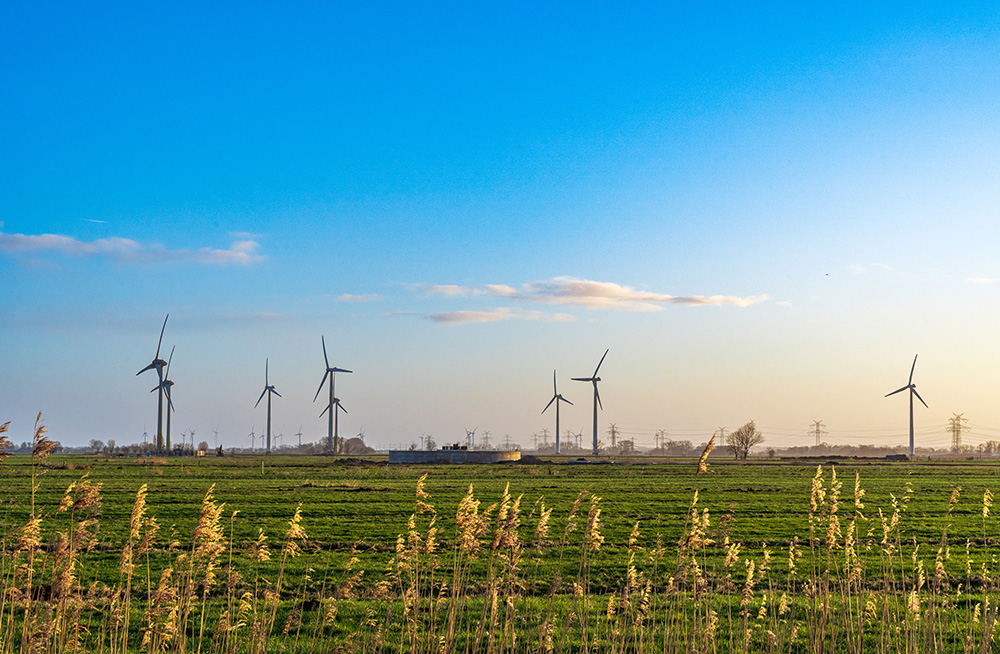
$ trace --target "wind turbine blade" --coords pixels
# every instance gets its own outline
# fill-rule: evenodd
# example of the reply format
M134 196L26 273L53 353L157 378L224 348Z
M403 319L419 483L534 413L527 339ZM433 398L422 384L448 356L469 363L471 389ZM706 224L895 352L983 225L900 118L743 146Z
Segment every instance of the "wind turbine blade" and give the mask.
M323 348L324 358L326 367L329 369L329 363L325 346L325 336L321 336L321 340Z
M320 384L313 401L315 402L318 397L319 394L322 390L325 383L327 379L328 375L327 373L324 373L323 378Z
M603 410L603 406L601 402L597 384L598 383L594 382L594 388L595 396L598 402L598 404L601 410Z
M341 410L346 414L349 412L344 407L339 401L336 403L338 408Z
M330 406L329 404L328 404L321 413L320 415L319 413L319 417L321 417L329 410Z
M269 386L269 360L270 359L266 358L265 377L265 387Z
M554 369L553 374L553 385L554 395L558 395L556 383L556 372Z
M165 393L164 393L168 401L168 406L169 410L174 411L176 411L175 410L172 404L172 400L171 399L169 390L165 389Z
M912 380L915 368L916 361L918 355L915 355L913 363L911 367L911 371L908 384L912 384Z
M911 387L909 386L905 386L884 396L888 397L897 393L899 393Z
M265 388L258 400L255 404L254 408L258 408L257 407L264 396L267 392L267 388L265 386Z
M606 356L610 349L606 349L606 351L602 357L597 367L593 376L593 377L597 377L597 375L598 371L604 360Z
M573 403L560 395L559 397L558 395L558 399L571 405L573 405Z
M161 328L161 332L158 344L156 355L155 359L159 359L159 355L166 324L170 314L167 314L164 321L163 325Z
M552 402L556 402L558 396L553 396L552 398L545 407L541 413L544 414L547 409L554 403Z
M930 408L929 407L920 396L918 392L917 392L915 388L911 387L911 390L916 397L923 403L926 408Z
M352 373L353 371L345 369L338 368L334 367L336 368L329 369L334 372L347 373Z
M571 378L571 380L575 381L588 382L592 382L594 378Z
M171 351L164 374L164 378L168 378L169 376L169 368L172 361L172 357L175 349L174 345L171 350Z
M137 376L148 370L150 370L156 368L156 363L154 362L141 369L138 373L137 371L136 376Z
M279 396L277 397L282 397L280 393L279 393L275 390L272 387L271 391L273 394Z

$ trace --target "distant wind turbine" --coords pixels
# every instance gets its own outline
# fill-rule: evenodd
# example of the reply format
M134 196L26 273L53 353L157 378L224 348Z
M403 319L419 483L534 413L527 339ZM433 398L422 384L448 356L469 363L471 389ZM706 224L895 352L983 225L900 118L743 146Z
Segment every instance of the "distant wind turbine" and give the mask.
M175 348L175 345L172 349L166 365L163 371L162 377L158 386L149 392L154 392L159 391L167 398L166 431L166 450L169 454L171 447L171 414L174 410L172 403L171 392L174 382L169 379L169 370Z
M913 382L913 378L917 356L915 355L907 385L886 395L887 397L906 390L910 390L909 399L909 455L912 459L914 455L914 433L913 410L913 397L916 396L925 407L929 408L928 406L916 391L916 386Z
M334 410L335 396L335 373L339 372L344 373L351 373L353 371L330 366L325 345L325 337L321 335L321 340L326 368L322 379L314 399L314 403L325 384L329 378L329 400L326 408L320 416L329 411L328 424L328 448L331 454L337 454L339 436L336 427L336 411Z
M255 447L255 440L256 436L255 431L255 424L254 424L251 431L248 435L249 438L251 438L251 452L253 452Z
M274 386L269 384L269 361L266 357L265 378L265 387L255 406L257 407L266 394L268 399L267 406L266 444L266 453L271 453L271 395L282 396L276 391Z
M590 382L593 384L594 395L593 414L593 455L598 455L598 407L604 409L599 396L598 383L602 379L597 376L600 367L609 350L606 350L592 376L587 378L570 378L575 381Z
M158 403L157 434L156 445L157 451L162 451L163 447L163 389L162 385L163 379L163 367L168 363L160 358L160 350L162 343L163 335L169 314L167 314L162 327L157 349L156 354L151 363L137 373L137 376L148 370L156 370L158 377Z
M478 428L478 426L471 431L466 428L465 430L467 434L467 447L470 449L475 449L475 434Z
M330 409L333 416L334 432L334 442L338 444L342 449L342 445L339 441L339 411L343 411L345 414L348 413L341 403L340 398L333 398L332 403L326 407L320 415L320 417Z
M560 454L560 421L559 402L565 402L571 405L574 404L558 393L556 383L556 372L554 369L553 376L553 388L554 392L553 396L541 413L544 414L547 409L555 402L555 416L556 420L555 429L555 453ZM596 384L595 391L596 393Z

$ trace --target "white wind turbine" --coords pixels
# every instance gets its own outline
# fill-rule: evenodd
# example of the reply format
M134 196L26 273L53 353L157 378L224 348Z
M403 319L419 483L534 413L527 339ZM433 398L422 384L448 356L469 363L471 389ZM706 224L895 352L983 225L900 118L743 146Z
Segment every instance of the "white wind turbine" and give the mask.
M598 407L604 409L599 396L598 383L602 379L597 376L600 367L609 350L606 350L592 376L587 378L570 378L575 381L592 382L594 393L593 416L593 445L592 449L593 455L598 455Z
M158 343L156 354L151 363L137 373L137 376L148 370L156 370L158 378L158 405L157 428L156 447L157 451L163 451L163 398L164 396L162 383L163 381L163 369L167 362L160 359L160 350L162 343L162 339L169 314L167 314L164 321Z
M914 433L913 410L913 397L916 396L925 407L929 408L925 401L919 395L916 390L916 386L913 382L913 378L917 356L915 355L907 385L886 395L887 397L906 390L910 390L909 397L909 455L911 459L914 455Z
M549 402L541 413L544 414L547 409L555 402L555 453L560 454L560 421L559 402L565 402L573 406L573 403L558 393L556 383L556 372L554 369L553 376L553 395ZM596 391L596 383L595 385L595 393Z
M269 376L268 369L270 360L266 359L265 378L265 387L255 406L255 409L266 394L268 399L267 404L266 446L266 453L271 453L271 395L282 396L276 391L274 386L269 384Z
M314 403L329 378L329 399L326 407L320 416L329 411L328 422L328 448L331 454L336 454L339 443L339 436L337 432L337 418L334 403L339 402L335 397L335 373L339 372L344 373L351 373L353 371L330 366L325 345L325 337L321 335L321 340L326 368L322 379L314 399Z

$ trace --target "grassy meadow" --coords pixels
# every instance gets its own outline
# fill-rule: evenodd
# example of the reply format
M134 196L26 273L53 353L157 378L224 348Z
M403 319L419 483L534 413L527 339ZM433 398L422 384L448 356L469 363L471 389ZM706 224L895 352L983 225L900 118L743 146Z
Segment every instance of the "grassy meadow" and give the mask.
M997 466L987 462L897 464L758 461L738 464L711 460L710 472L696 476L697 461L595 465L390 466L382 459L342 462L323 457L248 457L145 459L10 455L0 465L4 492L0 605L0 652L579 652L993 652L1000 594L1000 527L991 514L992 493L1000 484Z

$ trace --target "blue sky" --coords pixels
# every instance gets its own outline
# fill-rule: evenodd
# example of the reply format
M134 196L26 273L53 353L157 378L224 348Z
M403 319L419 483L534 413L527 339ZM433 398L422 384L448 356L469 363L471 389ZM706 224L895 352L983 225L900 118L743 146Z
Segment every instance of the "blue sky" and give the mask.
M175 346L175 431L192 428L235 446L265 415L252 407L262 387L265 356L282 399L275 404L274 429L313 440L326 432L312 397L322 373L321 334L336 365L357 371L338 380L345 434L364 430L374 445L405 445L426 432L451 442L475 426L522 441L552 422L538 413L549 399L552 368L559 369L560 391L576 404L563 410L564 427L590 426L588 389L568 377L590 374L605 348L602 418L648 445L656 428L697 442L753 418L776 446L800 443L811 420L824 419L834 442L906 442L905 399L881 397L904 383L914 353L920 352L916 380L931 409L918 411L917 430L926 444L944 446L946 418L963 411L974 429L969 441L1000 437L993 378L997 365L999 187L1000 11L994 4L850 3L834 6L661 3L513 5L338 3L172 5L24 3L1 7L0 204L0 414L21 441L42 409L54 438L77 444L96 438L127 442L155 428L154 382L133 375L151 359L164 313L171 313L164 345Z

